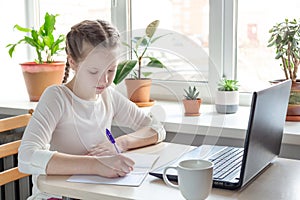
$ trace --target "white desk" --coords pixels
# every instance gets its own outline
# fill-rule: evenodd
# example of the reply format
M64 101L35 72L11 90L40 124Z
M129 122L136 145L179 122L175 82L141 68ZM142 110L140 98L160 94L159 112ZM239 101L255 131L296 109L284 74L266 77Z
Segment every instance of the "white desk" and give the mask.
M148 175L140 187L115 186L109 185L87 184L66 182L66 179L70 176L39 176L38 181L38 186L41 191L73 198L90 200L121 199L161 200L159 199L165 200L169 199L176 200L184 199L178 190L167 186L165 184L162 180ZM244 200L251 199L261 199L265 200L272 199L277 199L288 200L299 199L300 189L300 161L278 158L268 169L242 190L232 191L213 188L212 192L208 198L208 200L215 200L238 199ZM159 144L134 151L137 152L160 154L160 158L156 163L154 167L157 167L175 158L184 152L189 150L194 147L168 143L161 143Z

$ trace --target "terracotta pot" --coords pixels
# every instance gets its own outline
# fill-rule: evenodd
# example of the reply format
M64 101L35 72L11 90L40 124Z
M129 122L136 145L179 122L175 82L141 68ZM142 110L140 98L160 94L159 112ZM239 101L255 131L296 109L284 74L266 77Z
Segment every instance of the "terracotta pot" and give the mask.
M295 81L297 82L292 82L291 90L290 94L289 103L287 111L287 117L291 116L291 121L300 121L299 117L300 115L300 80ZM286 79L282 79L278 80L270 81L271 83L275 84L285 80ZM296 117L297 119L293 119L293 117ZM289 119L288 121L290 121Z
M218 113L225 114L232 114L237 112L239 103L239 92L237 91L217 91L216 93L215 102L216 110Z
M130 100L134 102L150 102L150 93L152 81L151 79L125 79L125 83L127 88L127 95Z
M297 80L297 82L293 82L291 88L291 90L289 102L287 113L288 116L300 116L300 80Z
M36 102L39 101L40 97L46 88L51 85L56 84L61 84L63 79L65 66L65 62L57 62L51 63L37 64L34 62L27 62L25 63L21 63L22 70L26 86L30 101Z
M191 100L183 99L183 103L185 110L185 116L199 116L200 114L199 109L200 111L200 106L202 102L203 101L199 98L196 100Z

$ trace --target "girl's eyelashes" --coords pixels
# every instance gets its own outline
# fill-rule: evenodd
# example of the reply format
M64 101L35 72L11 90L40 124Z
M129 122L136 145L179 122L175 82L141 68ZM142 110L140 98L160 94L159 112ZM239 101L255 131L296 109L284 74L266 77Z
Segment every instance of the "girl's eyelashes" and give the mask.
M90 70L89 73L94 75L95 74L99 73L97 72L99 71L94 71Z
M88 72L91 74L95 75L99 73L99 70L93 67L89 67L91 68L88 68ZM106 73L113 73L117 70L114 68L110 68L112 69L108 69Z
M98 69L93 67L89 67L88 70L89 73L92 74L96 74L100 71Z

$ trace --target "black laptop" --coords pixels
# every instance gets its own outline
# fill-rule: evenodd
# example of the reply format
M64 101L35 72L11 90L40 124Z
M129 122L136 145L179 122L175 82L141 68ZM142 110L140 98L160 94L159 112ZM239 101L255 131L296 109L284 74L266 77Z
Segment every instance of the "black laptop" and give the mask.
M273 85L263 90L259 91L253 93L249 121L243 148L224 146L203 145L191 151L186 153L178 159L166 165L178 166L177 165L180 161L193 158L196 159L202 158L212 161L214 164L213 177L213 187L228 189L236 189L244 186L267 167L280 153L281 144L289 97L291 85L291 81L289 80ZM157 177L162 178L163 169L167 166L163 166L151 171L150 174ZM177 174L169 170L167 175L170 180L177 181Z

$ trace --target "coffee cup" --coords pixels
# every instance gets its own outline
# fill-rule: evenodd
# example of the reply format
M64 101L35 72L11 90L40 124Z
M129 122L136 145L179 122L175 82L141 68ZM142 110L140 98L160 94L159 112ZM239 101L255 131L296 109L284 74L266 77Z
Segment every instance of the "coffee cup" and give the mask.
M212 187L213 163L209 161L200 159L191 159L189 160L185 160L180 162L177 167L169 166L164 169L163 174L163 179L165 183L169 186L174 187L179 189L181 193L186 199L191 200L201 200L206 199L209 195L211 191ZM178 175L178 184L175 184L169 181L167 177L167 171L171 169L176 170Z

